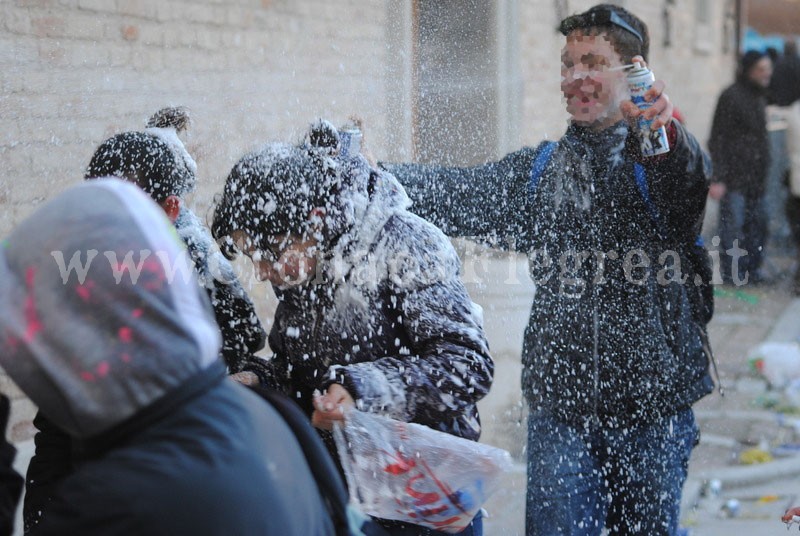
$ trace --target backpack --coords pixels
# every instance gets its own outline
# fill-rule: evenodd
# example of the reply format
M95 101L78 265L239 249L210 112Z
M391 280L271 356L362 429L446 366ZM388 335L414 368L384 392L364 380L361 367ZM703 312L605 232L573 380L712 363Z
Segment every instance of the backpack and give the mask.
M703 243L702 237L698 236L696 240L679 246L679 255L686 265L687 282L685 286L691 312L691 317L700 337L704 353L713 367L720 393L724 397L724 392L717 368L717 363L711 348L707 331L707 325L714 313L714 290L712 285L713 269L710 257ZM663 241L668 238L657 207L650 197L645 168L637 162L634 166L634 174L637 187L660 237ZM532 195L536 190L542 175L557 145L555 141L545 141L541 145L531 167L529 186L529 191Z
M343 478L319 435L309 422L306 416L295 402L277 391L260 386L251 386L250 389L257 394L280 414L294 434L301 448L331 517L335 530L335 536L386 536L386 532L370 518L349 504L349 496Z

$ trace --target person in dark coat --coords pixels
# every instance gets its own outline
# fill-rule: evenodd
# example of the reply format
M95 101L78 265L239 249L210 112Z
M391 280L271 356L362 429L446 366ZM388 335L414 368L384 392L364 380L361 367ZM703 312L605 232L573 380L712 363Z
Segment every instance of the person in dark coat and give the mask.
M629 98L624 65L648 57L648 36L645 24L620 6L601 5L561 21L566 43L562 51L562 89L571 121L562 139L515 151L498 161L467 168L430 165L380 163L407 188L416 213L439 226L447 235L471 237L527 253L536 292L522 346L522 389L529 408L526 534L600 534L605 526L614 534L676 534L681 491L697 432L691 405L713 389L697 319L693 316L689 285L683 284L684 250L694 243L702 221L710 171L709 161L693 136L671 117L672 107L659 80L646 95L653 105L644 115L657 127L666 125L670 152L646 159L639 148L639 130L628 125L641 114Z
M766 122L766 91L770 81L773 64L767 55L757 51L748 51L741 59L736 81L721 93L717 103L708 144L714 166L712 197L720 198L719 242L721 275L726 283L738 285L760 282L763 278L760 272L767 238L767 216L764 204L767 175L770 161L769 144Z
M46 513L29 531L35 535L171 535L175 534L308 536L332 534L331 520L296 438L279 414L254 393L228 378L220 356L221 340L206 293L200 289L184 247L162 210L137 187L116 179L104 179L71 188L50 201L17 226L0 249L0 364L46 418L73 440L73 469L53 487ZM81 268L66 265L66 261L80 258ZM124 257L131 256L135 263L125 266Z
M158 203L173 222L189 253L199 282L209 296L222 337L221 354L229 372L235 379L249 383L266 369L264 361L254 355L265 346L266 334L257 316L252 302L237 278L229 262L217 250L208 230L184 203L184 196L194 190L196 182L196 164L177 135L191 123L186 108L176 107L161 109L149 119L145 130L121 133L102 142L92 157L85 174L86 180L112 176L135 183ZM69 471L71 438L38 413L33 423L39 431L35 438L36 450L27 473L23 518L27 528L47 512L50 489L61 476Z
M335 455L335 447L327 430L344 416L342 408L350 406L477 441L481 427L476 404L490 389L493 373L479 307L470 300L459 277L460 263L449 241L438 229L407 211L409 201L402 187L389 174L372 169L361 155L343 156L337 130L328 122L319 121L300 146L274 143L243 157L230 171L221 200L215 210L212 233L229 257L242 253L252 258L258 278L271 282L279 300L268 342L274 353L270 363L274 368L272 384L294 398L319 429ZM441 534L421 527L381 521L391 534ZM463 535L481 535L480 513Z
M800 56L798 56L797 43L793 40L785 40L783 53L775 62L768 93L770 102L778 106L785 107L790 106L795 102L800 99Z
M771 102L783 108L782 112L787 122L785 151L789 163L784 177L787 188L785 207L785 213L794 245L797 252L797 266L793 275L792 288L793 294L800 297L800 58L797 51L797 43L793 40L786 40L783 55L776 63L770 85L769 94Z

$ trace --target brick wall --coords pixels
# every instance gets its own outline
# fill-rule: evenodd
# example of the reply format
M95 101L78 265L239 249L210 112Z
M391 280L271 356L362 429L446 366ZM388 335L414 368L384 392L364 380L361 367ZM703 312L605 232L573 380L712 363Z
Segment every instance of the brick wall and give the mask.
M342 123L350 113L359 112L370 125L376 145L385 126L386 84L383 74L387 9L382 0L191 0L4 0L0 5L0 236L4 235L39 203L78 181L96 146L107 137L123 130L141 129L149 115L162 106L183 104L191 108L194 121L186 145L198 163L200 188L189 201L202 216L236 159L259 143L274 139L296 139L313 118L321 115ZM13 395L12 435L16 441L30 436L33 407L6 377L0 377L0 391ZM260 285L257 294L268 292Z
M384 130L385 87L378 66L383 63L385 10L380 1L198 0L187 2L152 0L19 0L0 3L0 114L4 119L0 143L0 167L3 173L0 202L5 210L0 230L5 232L38 202L81 178L81 173L98 142L115 132L142 127L149 114L167 104L183 104L191 107L195 121L188 144L198 163L202 185L199 197L201 201L218 188L236 158L261 141L295 135L317 114L344 121L348 113L360 110L376 131Z

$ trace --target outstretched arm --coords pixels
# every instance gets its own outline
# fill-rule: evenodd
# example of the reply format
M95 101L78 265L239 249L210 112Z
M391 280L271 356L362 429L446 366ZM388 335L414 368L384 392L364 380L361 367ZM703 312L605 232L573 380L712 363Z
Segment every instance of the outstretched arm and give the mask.
M519 234L528 201L528 183L534 152L530 147L508 155L499 161L472 167L445 167L432 165L380 163L381 167L396 176L413 201L411 211L437 226L449 236L472 237L497 241L503 243ZM531 225L529 220L524 225Z

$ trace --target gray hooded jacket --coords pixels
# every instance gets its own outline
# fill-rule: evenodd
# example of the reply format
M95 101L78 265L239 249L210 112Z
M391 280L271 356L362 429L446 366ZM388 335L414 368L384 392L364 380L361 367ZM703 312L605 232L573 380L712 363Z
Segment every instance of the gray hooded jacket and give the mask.
M35 213L12 233L0 250L0 345L6 350L0 354L0 364L52 422L75 437L86 437L98 434L127 419L218 359L221 338L209 307L193 277L191 263L175 230L156 204L134 186L115 180L103 180L73 188ZM91 192L92 203L84 201Z
M298 441L281 416L258 396L226 378L219 356L220 338L209 303L198 285L183 243L159 207L135 186L113 179L102 179L73 188L57 197L22 223L0 247L0 348L0 363L52 423L73 436L72 468L56 482L45 513L29 531L36 535L91 534L148 535L171 534L311 536L332 534L332 523Z

